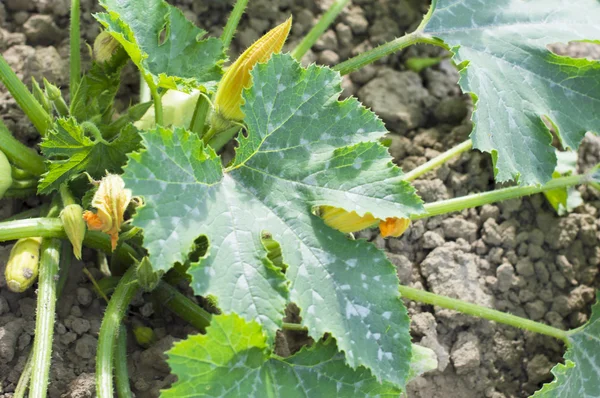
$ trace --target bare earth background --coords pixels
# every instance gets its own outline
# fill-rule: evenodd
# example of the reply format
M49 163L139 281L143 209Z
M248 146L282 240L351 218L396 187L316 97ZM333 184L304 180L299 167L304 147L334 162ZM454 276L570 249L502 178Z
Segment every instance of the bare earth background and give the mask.
M386 251L398 270L402 283L502 310L562 328L575 328L587 320L595 289L599 287L598 268L600 264L599 227L600 195L588 188L579 189L587 203L565 218L558 218L541 195L416 222L402 238L384 241L372 233L361 234ZM436 351L440 368L412 382L407 390L410 398L526 397L551 379L550 368L561 359L564 347L556 340L424 305L407 302L412 321L411 330L415 341ZM440 48L418 46L389 57L343 79L344 96L355 95L382 117L391 133L391 153L405 172L467 138L471 128L469 120L473 106L469 96L460 94L457 71L448 60L417 75L403 65L409 57L442 55ZM0 5L0 52L28 85L32 76L41 81L42 76L68 90L68 24L69 0L1 0ZM82 263L76 263L58 308L50 388L50 397L94 397L95 348L104 306L81 271L83 264L97 277L101 277L89 252ZM329 66L415 28L429 5L421 0L355 0L304 59ZM159 390L174 382L162 354L173 342L196 330L153 303L151 296L138 295L130 308L130 316L155 329L160 341L145 350L129 338L129 365L133 389L138 397L157 397ZM12 294L0 277L0 398L11 397L32 344L35 321L35 291ZM292 14L295 20L288 49L312 26L316 19L331 4L331 0L252 0L233 45L238 53L265 32ZM461 156L414 183L424 200L431 201L494 189L490 156L476 151ZM177 0L187 17L214 35L219 35L230 7L225 0ZM33 147L39 143L37 134L5 90L0 87L0 116L19 139ZM579 165L581 173L600 160L600 138L589 135L581 146ZM82 34L90 45L99 29L90 14L100 9L92 0L82 0ZM589 44L558 45L553 49L560 54L600 59L600 47ZM124 104L137 99L138 76L131 66L125 72L119 99ZM0 219L39 203L37 199L0 201ZM304 338L287 334L278 339L279 353L294 352ZM0 245L0 270L2 274L12 245Z

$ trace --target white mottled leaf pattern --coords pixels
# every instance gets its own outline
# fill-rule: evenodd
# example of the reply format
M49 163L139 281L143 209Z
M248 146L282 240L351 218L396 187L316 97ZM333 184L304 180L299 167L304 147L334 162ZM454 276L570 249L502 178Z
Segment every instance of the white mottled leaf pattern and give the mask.
M472 92L477 97L476 108L473 119L475 125L472 137L475 148L492 153L496 169L496 179L501 182L517 178L523 185L549 182L556 165L556 157L551 143L552 137L541 118L546 116L557 128L559 137L564 146L576 149L587 131L598 132L600 124L600 63L583 59L576 60L551 53L546 47L551 43L581 40L600 40L600 2L596 0L579 0L575 2L560 0L438 0L435 10L425 29L426 33L444 40L452 49L456 63L469 62L461 72L460 84L464 92Z
M315 206L330 205L363 214L370 211L377 218L406 217L423 211L422 204L411 185L402 180L402 171L393 165L386 148L376 141L386 133L381 121L352 98L339 103L340 75L330 69L314 66L304 69L288 55L275 55L267 64L259 64L252 73L254 85L245 94L248 135L241 139L235 160L230 168L222 170L220 159L195 136L181 129L169 130L160 127L143 135L145 151L131 155L124 176L126 186L145 199L145 206L137 212L133 224L145 230L145 246L155 269L167 270L176 262L184 262L198 236L206 235L210 245L207 257L189 269L195 294L213 296L224 313L236 312L245 319L259 321L271 340L281 324L285 306L290 302L297 304L310 335L318 341L326 332L332 335L352 368L362 365L370 369L377 378L403 386L407 376L410 351L409 320L399 297L396 270L381 251L365 241L348 239L345 235L328 227L312 211ZM265 231L280 243L287 269L285 274L267 260L261 237Z

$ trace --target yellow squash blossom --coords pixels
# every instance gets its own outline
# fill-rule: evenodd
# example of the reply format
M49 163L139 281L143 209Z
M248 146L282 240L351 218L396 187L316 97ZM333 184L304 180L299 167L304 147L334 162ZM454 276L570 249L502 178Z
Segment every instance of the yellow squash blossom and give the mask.
M288 20L271 30L250 46L227 70L220 83L216 93L214 102L215 108L215 117L231 121L239 121L243 119L244 115L241 109L243 103L242 94L242 90L250 85L250 73L253 67L258 63L264 63L274 54L280 52L285 42L291 28L292 20L290 17Z
M350 233L355 232L378 225L381 233L384 238L389 237L398 237L402 235L410 225L410 220L403 218L388 218L385 220L381 220L368 213L363 216L359 216L355 211L349 212L343 209L330 206L320 206L320 214L324 221L327 225L344 233Z
M97 209L97 212L87 211L83 212L83 217L86 222L89 229L103 232L108 234L111 239L112 251L116 248L119 232L124 220L124 213L128 205L132 198L132 194L131 190L125 188L124 180L118 175L108 174L99 182L99 186L92 200L92 206Z

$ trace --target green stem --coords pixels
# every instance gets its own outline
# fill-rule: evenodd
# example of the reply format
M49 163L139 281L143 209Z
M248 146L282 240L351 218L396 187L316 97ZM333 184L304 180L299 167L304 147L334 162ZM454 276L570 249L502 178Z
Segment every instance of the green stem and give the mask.
M66 239L61 220L57 218L45 217L35 218L0 222L0 242L15 240L28 237L57 238ZM111 253L111 245L109 236L101 232L87 230L84 242L85 246ZM132 263L132 257L137 258L139 254L129 245L125 243L114 253L122 263Z
M31 378L30 396L42 398L46 397L47 392L49 371L51 361L51 357L55 315L57 282L54 277L58 274L59 264L60 241L56 239L44 239L41 246L41 250L38 287L37 310L35 334L33 349L33 362Z
M431 17L437 6L437 0L432 0L431 3L430 7L417 28L416 31L421 31L425 28Z
M335 0L330 7L321 17L317 23L291 53L294 58L299 61L321 36L349 2L349 0Z
M406 286L400 286L400 292L404 298L461 312L470 315L523 329L557 338L563 341L568 345L568 332L543 324L509 314L470 303L424 291Z
M120 280L109 302L104 315L99 333L96 363L96 391L98 398L113 398L113 368L115 348L119 333L122 321L131 300L135 295L139 288L136 278L135 267L130 267Z
M211 314L206 311L166 282L161 281L153 293L158 302L162 303L170 310L189 323L201 332L204 332L205 328L210 324Z
M43 157L39 155L36 151L26 146L16 139L12 135L4 123L0 119L0 150L5 154L12 164L22 169L27 171L36 176L42 175L46 170L46 168Z
M379 59L403 49L411 45L417 44L419 43L436 45L448 49L450 48L442 41L425 34L419 30L390 41L339 64L332 68L337 71L342 75L345 75L357 70L368 64L375 62Z
M221 36L221 40L223 44L224 51L227 51L232 40L235 34L237 27L247 5L248 0L237 0L235 5L229 17L225 27Z
M7 88L20 107L31 121L42 137L45 136L46 132L52 124L52 118L39 103L23 83L16 75L2 56L0 54L0 80Z
M60 185L59 191L64 208L65 207L77 203L74 198L68 187L67 183L64 183Z
M208 140L208 145L212 147L216 151L214 152L218 152L240 131L241 127L236 125L212 137L212 139Z
M573 176L564 177L553 179L544 185L530 186L518 186L499 189L488 192L469 195L462 197L430 203L424 204L425 213L411 216L411 221L463 210L488 204L543 192L549 190L567 187L590 182L587 175L575 175Z
M412 181L418 178L431 170L440 166L446 162L450 159L464 152L468 151L472 148L473 142L469 139L462 143L452 148L447 151L442 153L423 164L417 167L404 175L403 179L406 181Z
M23 180L30 179L34 176L33 175L27 171L17 167L13 165L11 165L11 175L14 181L15 180Z
M212 315L204 309L181 293L177 289L162 280L157 287L152 293L157 301L163 303L167 308L200 331L204 332L206 327L210 324ZM281 329L297 331L307 331L306 327L299 324L289 323L283 323Z
M68 278L72 262L73 256L73 250L70 242L62 241L61 252L60 256L59 277L56 290L57 297L60 297L63 291Z
M16 388L14 392L13 398L25 398L25 395L29 386L29 384L33 367L33 360L32 362L33 355L33 351L30 351L28 355L26 363L24 368L21 374Z
M80 43L80 0L72 0L71 3L70 26L70 90L71 98L73 98L81 80L81 66Z
M152 84L148 83L153 100L154 104L155 117L155 121L156 125L163 125L163 116L162 97L158 92L158 88Z
M68 117L70 113L69 107L67 105L64 99L61 96L51 100L59 116L64 117Z
M210 101L206 96L201 93L198 98L196 104L190 125L189 130L201 136L204 130L208 113L210 109Z
M13 182L11 186L11 189L18 190L26 190L32 188L37 189L38 182L37 180L33 180L29 179L31 180L13 180Z
M115 353L115 381L118 398L131 398L133 395L130 386L127 364L127 330L125 326L121 325L119 332Z

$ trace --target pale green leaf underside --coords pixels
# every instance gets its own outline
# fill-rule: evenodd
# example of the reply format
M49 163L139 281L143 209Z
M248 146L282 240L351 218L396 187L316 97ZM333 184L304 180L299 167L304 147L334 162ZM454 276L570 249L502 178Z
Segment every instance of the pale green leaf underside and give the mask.
M195 88L204 90L213 89L221 74L221 67L224 57L221 41L215 38L201 39L207 32L197 27L185 18L184 14L178 9L161 0L128 1L114 0L100 0L100 4L109 12L96 14L96 18L113 37L118 40L130 57L146 78L153 82L155 86L187 92Z
M94 141L84 133L83 129L74 118L65 119L60 117L56 122L53 128L44 139L40 145L42 152L48 160L48 171L43 175L38 187L38 193L47 194L58 189L61 184L83 172L89 173L92 177L99 178L103 176L108 172L121 172L123 166L127 160L126 154L138 149L141 141L138 130L131 124L122 129L119 135L113 141Z
M363 367L354 370L347 366L343 355L339 353L334 340L320 341L309 348L305 348L289 358L272 357L269 351L266 337L257 323L245 321L236 315L220 315L214 317L205 335L195 335L175 345L168 353L168 362L174 374L178 375L178 381L169 389L162 392L162 397L227 397L259 398L268 397L304 398L309 397L398 397L402 391L388 383L381 384ZM415 352L419 353L411 363L411 378L438 365L432 360L433 351L416 345Z
M340 76L329 69L312 66L306 71L288 55L279 55L253 70L254 87L245 93L248 137L242 139L234 166L223 173L220 161L211 150L205 149L197 137L177 128L174 132L162 128L144 134L145 151L131 155L124 177L127 186L145 199L145 205L134 218L134 225L145 229L145 244L155 269L168 270L176 261L183 262L199 235L206 235L211 245L206 259L189 270L196 294L214 296L225 313L234 312L262 324L271 339L280 325L285 305L291 301L298 305L310 335L317 340L325 333L331 333L352 367L364 364L379 378L403 385L408 369L406 358L411 357L407 314L399 299L397 273L383 253L367 242L350 240L343 234L331 229L312 213L313 206L330 205L364 213L368 211L380 218L405 217L422 211L422 204L411 186L402 180L402 172L393 165L386 149L375 141L386 132L381 122L354 99L338 102ZM284 275L268 261L260 239L263 232L269 232L281 245L284 260L289 267Z
M552 371L555 376L555 381L545 385L531 397L536 398L600 398L600 304L598 300L593 307L591 317L587 324L580 328L573 331L569 336L570 346L564 356L566 364L557 364ZM600 300L600 291L598 295Z
M600 2L596 0L580 0L574 3L562 0L498 0L492 1L470 0L440 0L424 32L442 39L451 46L457 63L469 61L469 65L461 71L460 84L464 92L473 92L478 98L473 119L475 125L472 137L475 148L493 153L498 181L506 181L518 177L522 184L544 183L550 180L556 164L556 158L551 143L551 136L542 120L542 116L548 117L557 128L563 145L574 149L578 147L586 131L598 132L600 119L600 63L583 59L575 60L553 54L547 48L548 44L578 40L600 40Z

